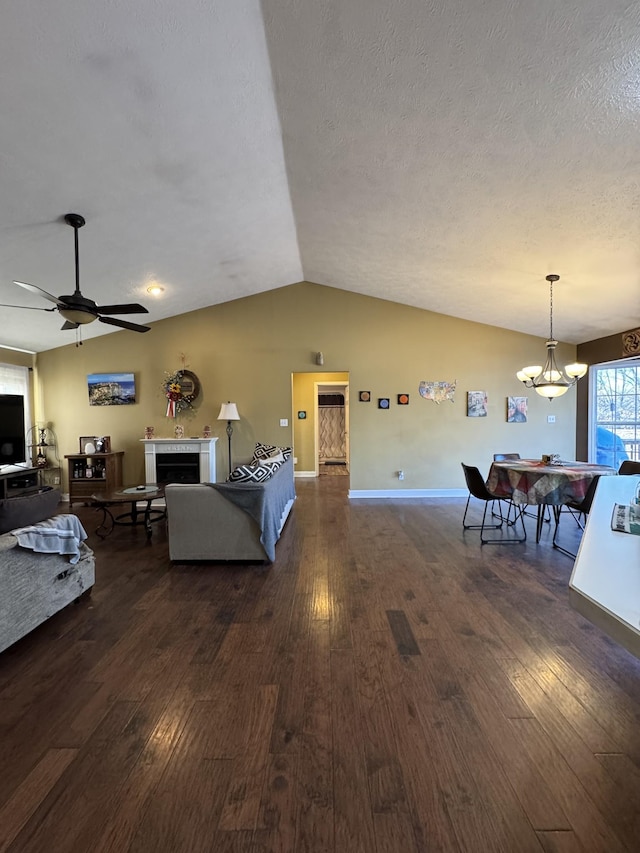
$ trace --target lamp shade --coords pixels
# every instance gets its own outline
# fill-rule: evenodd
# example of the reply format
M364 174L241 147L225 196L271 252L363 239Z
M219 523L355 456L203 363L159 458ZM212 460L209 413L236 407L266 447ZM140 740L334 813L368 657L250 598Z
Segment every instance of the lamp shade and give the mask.
M232 402L222 403L221 407L220 412L217 419L220 420L232 421L233 420L241 420L237 409L237 405Z

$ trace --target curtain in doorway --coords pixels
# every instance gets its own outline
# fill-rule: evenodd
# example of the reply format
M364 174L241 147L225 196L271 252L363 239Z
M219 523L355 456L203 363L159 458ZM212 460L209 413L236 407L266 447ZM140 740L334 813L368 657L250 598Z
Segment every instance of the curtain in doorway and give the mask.
M319 461L334 460L346 460L345 430L345 415L344 406L323 406L318 408Z

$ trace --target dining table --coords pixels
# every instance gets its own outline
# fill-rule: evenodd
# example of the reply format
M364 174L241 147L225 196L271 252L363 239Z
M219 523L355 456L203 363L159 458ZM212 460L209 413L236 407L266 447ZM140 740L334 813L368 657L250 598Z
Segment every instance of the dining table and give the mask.
M510 500L524 510L525 506L537 506L536 542L540 541L545 506L559 507L564 504L583 501L593 477L613 475L617 473L616 469L608 466L578 461L559 461L549 462L537 459L518 459L492 463L486 483L488 490L498 498Z

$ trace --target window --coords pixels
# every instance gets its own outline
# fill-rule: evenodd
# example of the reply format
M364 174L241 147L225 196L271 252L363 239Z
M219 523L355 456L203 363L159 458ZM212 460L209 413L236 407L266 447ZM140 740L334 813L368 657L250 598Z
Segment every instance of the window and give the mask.
M629 459L640 461L640 359L625 359L625 360L592 366L590 370L589 449L589 459L599 464L605 464L618 469L622 460Z
M0 393L20 395L24 397L25 405L25 416L24 433L26 438L31 425L29 369L26 367L2 363L0 363Z

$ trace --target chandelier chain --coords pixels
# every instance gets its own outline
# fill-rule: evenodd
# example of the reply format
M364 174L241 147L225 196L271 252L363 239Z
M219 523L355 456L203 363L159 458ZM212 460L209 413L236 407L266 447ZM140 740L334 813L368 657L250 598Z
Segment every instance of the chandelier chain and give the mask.
M553 280L550 280L550 339L554 340L553 333Z

